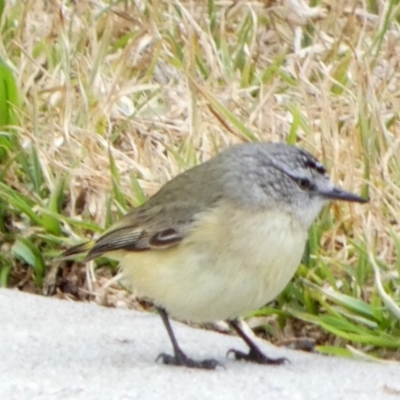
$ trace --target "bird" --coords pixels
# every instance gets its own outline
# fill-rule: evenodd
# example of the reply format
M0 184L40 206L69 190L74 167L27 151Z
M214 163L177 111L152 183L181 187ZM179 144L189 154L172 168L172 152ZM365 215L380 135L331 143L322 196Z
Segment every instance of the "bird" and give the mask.
M165 326L173 348L173 354L162 353L156 358L165 364L213 370L222 363L214 359L196 360L188 356L179 345L170 322L170 317L198 323L226 320L231 328L241 337L249 348L248 352L233 349L229 350L235 359L264 364L282 364L287 359L267 357L241 326L239 318L271 302L289 283L302 259L310 227L324 206L332 200L366 203L367 199L344 190L332 183L324 166L307 150L283 143L264 142L233 145L209 160L181 173L169 181L142 205L131 210L96 240L75 246L61 254L62 259L85 253L84 263L105 256L119 261L123 285L135 291L140 296L153 302Z

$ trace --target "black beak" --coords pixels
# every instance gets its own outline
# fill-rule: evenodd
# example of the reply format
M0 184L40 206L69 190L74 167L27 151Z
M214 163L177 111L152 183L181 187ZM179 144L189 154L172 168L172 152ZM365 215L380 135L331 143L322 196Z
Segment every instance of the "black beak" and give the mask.
M332 200L339 200L351 202L366 203L369 201L369 200L349 192L347 192L337 187L334 187L334 188L326 192L321 192L320 194L327 199Z

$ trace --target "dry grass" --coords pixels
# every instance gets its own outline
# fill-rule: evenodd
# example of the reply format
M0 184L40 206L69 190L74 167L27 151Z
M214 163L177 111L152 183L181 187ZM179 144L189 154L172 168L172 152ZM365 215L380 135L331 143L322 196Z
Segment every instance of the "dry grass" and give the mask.
M8 186L32 199L37 213L47 216L52 192L60 192L62 203L58 211L63 224L59 233L45 231L13 210L6 216L10 221L3 247L13 266L14 280L24 275L10 247L21 236L31 238L44 254L44 262L49 266L61 243L75 243L94 233L96 225L104 227L119 213L143 201L142 191L150 196L168 179L234 143L250 140L285 141L303 146L324 161L333 179L347 189L368 195L372 201L367 206L338 204L325 211L311 233L310 250L296 280L281 297L276 306L286 304L288 310L278 324L283 332L293 314L306 320L302 312L315 315L334 309L318 290L304 284L304 280L339 290L372 306L379 330L388 324L394 337L399 330L399 318L392 316L374 285L374 272L368 253L380 262L382 286L399 303L399 242L400 160L399 152L400 52L399 5L394 1L355 1L317 2L312 9L299 0L261 1L92 1L67 2L28 0L8 2L2 18L0 55L13 68L22 100L19 115L18 137L24 152L30 156L35 149L41 178L40 188L22 176L17 161L6 168L4 180ZM94 291L93 273L88 273L79 282ZM330 343L343 346L352 340L338 335ZM368 351L375 346L370 343L361 348ZM89 225L73 223L80 220L87 221ZM306 295L298 295L299 284ZM60 189L60 181L68 183Z

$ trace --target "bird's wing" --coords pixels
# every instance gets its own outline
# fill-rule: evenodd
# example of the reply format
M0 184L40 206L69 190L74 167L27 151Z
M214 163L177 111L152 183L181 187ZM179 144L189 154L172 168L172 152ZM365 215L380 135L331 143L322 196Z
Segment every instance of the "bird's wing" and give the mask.
M61 257L69 256L87 252L86 262L104 254L119 250L132 251L143 251L151 249L164 249L175 245L182 241L195 225L199 215L213 208L222 198L224 175L224 169L220 157L211 162L201 164L177 176L166 184L151 198L143 205L131 211L107 231L95 242L77 246L64 253ZM215 167L216 163L219 168Z
M142 207L133 210L125 216L114 226L102 235L95 243L88 253L85 261L89 261L98 257L101 255L118 250L135 251L143 251L151 249L164 249L175 245L182 241L196 222L199 211L196 206L189 204L175 203L167 206Z

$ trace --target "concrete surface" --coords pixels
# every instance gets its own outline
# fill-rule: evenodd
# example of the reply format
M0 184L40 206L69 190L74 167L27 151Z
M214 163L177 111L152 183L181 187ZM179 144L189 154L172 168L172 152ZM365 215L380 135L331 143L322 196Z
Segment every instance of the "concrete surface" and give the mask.
M266 399L270 400L325 399L391 399L400 398L400 366L356 361L310 354L274 347L264 342L260 343L269 356L289 358L292 363L280 366L261 366L224 358L227 351L230 347L246 348L239 338L206 331L193 329L176 322L172 323L181 345L188 354L195 358L216 358L226 366L215 371L202 371L162 365L154 361L159 352L170 351L170 345L160 319L157 315L117 309L110 309L94 305L46 298L4 289L0 289L0 400L66 399L111 400L150 399Z

